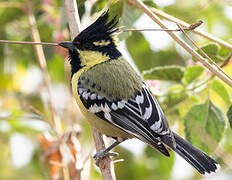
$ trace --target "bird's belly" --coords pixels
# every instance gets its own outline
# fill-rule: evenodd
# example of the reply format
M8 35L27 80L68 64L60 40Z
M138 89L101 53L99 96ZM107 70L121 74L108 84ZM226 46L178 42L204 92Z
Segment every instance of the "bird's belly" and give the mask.
M90 112L85 108L80 99L77 99L77 103L82 113L89 123L90 123L91 127L95 128L95 129L101 133L106 135L110 137L120 137L124 139L129 138L133 138L133 136L129 134L117 127L96 116L96 115Z
M81 72L74 74L74 76L72 78L72 88L73 94L80 109L85 118L87 119L91 126L101 133L111 137L120 137L124 139L128 138L132 138L135 137L129 134L117 127L96 116L95 114L88 111L89 110L85 108L78 95L77 91L78 87L77 88L78 77L79 77Z

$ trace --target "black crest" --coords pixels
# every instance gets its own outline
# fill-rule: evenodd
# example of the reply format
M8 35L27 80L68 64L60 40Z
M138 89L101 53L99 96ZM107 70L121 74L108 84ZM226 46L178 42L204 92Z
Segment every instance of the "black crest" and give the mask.
M117 22L118 24L117 16L116 16L111 20L109 22L109 10L107 11L105 11L96 21L81 32L73 41L74 44L77 45L74 43L82 44L82 43L99 41L104 40L112 40L111 34L117 31L118 29L116 28Z
M115 59L120 58L121 54L117 48L115 43L112 37L112 33L116 32L118 30L116 26L118 22L116 15L112 20L109 20L109 11L106 11L92 24L85 29L77 35L74 39L72 43L75 47L74 49L69 49L69 54L70 62L72 69L72 75L80 69L82 68L81 63L81 59L80 59L78 51L76 49L82 50L95 51L100 52L104 55L106 55L110 57L110 59ZM99 42L103 41L107 42L106 45L102 45L94 44L94 42Z

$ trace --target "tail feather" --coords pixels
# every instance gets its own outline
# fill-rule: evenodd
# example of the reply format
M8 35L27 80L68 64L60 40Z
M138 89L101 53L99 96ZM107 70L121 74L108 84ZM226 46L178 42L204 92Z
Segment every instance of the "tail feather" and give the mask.
M185 140L177 134L173 133L176 143L176 148L172 150L174 150L177 153L183 158L190 164L199 171L199 173L203 174L204 175L208 175L217 171L220 167L220 166L217 162L200 150L192 145L192 144Z

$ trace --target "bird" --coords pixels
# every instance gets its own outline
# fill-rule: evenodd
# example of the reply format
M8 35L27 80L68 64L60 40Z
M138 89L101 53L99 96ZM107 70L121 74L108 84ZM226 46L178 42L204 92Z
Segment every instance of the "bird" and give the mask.
M101 133L116 140L115 142L106 149L96 153L94 157L97 161L108 155L114 155L110 151L116 146L128 139L136 138L149 145L161 153L166 156L170 156L169 149L173 150L183 158L201 174L206 175L212 174L218 171L220 166L216 161L171 130L163 111L158 102L141 77L126 60L121 53L117 44L117 37L119 33L119 28L117 28L118 20L117 16L110 19L110 14L108 9L102 13L95 22L82 31L71 41L60 42L59 45L64 48L68 49L69 58L71 69L71 82L72 92L81 111L92 127Z

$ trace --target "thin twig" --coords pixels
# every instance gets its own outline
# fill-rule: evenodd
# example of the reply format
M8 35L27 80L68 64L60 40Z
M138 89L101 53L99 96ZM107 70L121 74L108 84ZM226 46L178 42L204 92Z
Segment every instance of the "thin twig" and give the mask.
M61 135L62 133L61 122L59 117L56 113L55 109L52 103L52 99L50 87L51 83L50 82L50 78L48 73L46 61L44 53L42 46L35 46L35 49L38 62L39 62L40 68L43 74L43 79L48 95L48 104L51 115L52 120L55 127L54 127L57 134L57 135ZM28 19L30 25L31 31L31 35L33 40L37 42L41 42L39 32L37 28L36 21L34 14L34 10L32 2L30 0L26 0ZM65 163L63 157L62 159L62 164L64 164L64 165L63 169L62 167L64 180L69 180L70 178L68 168L66 163ZM60 144L59 148L62 153L63 148L63 144Z
M182 27L178 24L177 24L178 26L181 30L185 37L198 49L204 56L206 58L209 60L210 64L213 64L220 72L221 70L221 73L225 75L229 80L230 78L230 81L232 81L231 77L220 68L207 54L199 47L198 46L185 32Z
M71 37L73 40L77 34L79 34L81 28L79 16L77 6L76 1L72 0L64 0L66 8L67 15L69 26Z
M212 41L222 46L231 50L232 50L232 44L229 43L214 36L208 33L198 29L194 29L193 32ZM151 8L151 11L160 17L161 17L166 20L179 24L185 28L190 26L189 25L189 24L183 21L168 14L155 8ZM130 1L133 5L134 4L132 0Z
M48 105L51 112L52 117L51 117L55 127L56 132L59 134L61 134L62 133L61 124L60 120L55 111L54 107L52 103L52 97L50 87L50 78L48 73L46 61L43 49L41 46L35 46L36 56L43 74L45 86L48 94ZM27 0L27 8L28 18L31 29L31 31L32 39L37 42L40 42L40 36L37 28L36 21L35 17L33 13L33 6L30 0Z
M196 89L204 85L210 81L215 77L215 74L212 74L210 77L203 81L199 84L191 88L187 88L186 91L191 91ZM222 68L226 66L229 62L231 57L232 57L232 53L225 59L227 60L223 60L225 61L220 65L220 68Z
M112 159L108 156L105 157L105 158L99 161L99 167L100 169L104 180L116 180L116 176L115 175L113 163ZM102 135L99 132L92 128L92 132L95 143L96 149L96 151L100 152L98 151L102 150L106 148Z
M66 10L67 15L72 39L80 32L80 21L78 13L77 5L75 0L65 0ZM110 157L107 157L100 161L100 166L99 166L104 180L115 180L116 178L115 179L114 167L112 161ZM105 148L105 144L101 134L96 131L96 130L92 128L92 132L96 147L96 151L99 151Z
M56 166L64 168L62 167L65 167L65 165L61 163L56 161L50 160L49 163Z
M38 42L22 41L18 41L4 40L0 40L0 43L15 44L33 45L42 45L55 46L59 46L59 43L47 42ZM118 31L124 32L128 32L132 31L130 32L137 31L181 31L180 27L179 29L122 29ZM191 31L200 26L203 22L204 21L199 20L199 21L195 23L190 25L190 26L186 28L182 28L184 29L182 30ZM72 28L71 26L70 29ZM74 32L73 34L75 34Z
M0 8L16 8L23 9L24 6L23 3L15 2L0 2Z
M12 44L16 44L31 45L42 45L55 46L59 46L58 43L43 42L37 42L23 41L18 41L4 40L0 40L0 43Z
M227 65L229 62L232 56L232 52L220 66L221 68Z
M168 34L189 53L195 58L199 61L208 69L214 74L217 76L226 83L232 87L232 81L226 76L222 74L213 66L205 59L201 56L191 47L181 39L174 33L170 31L167 31ZM157 16L142 2L139 0L133 0L133 4L137 6L137 7L141 9L155 22L162 28L164 29L168 29L167 28Z
M200 83L195 86L191 88L186 88L186 91L192 91L199 88L200 87L206 84L210 81L215 77L215 75L211 75L210 77Z
M130 32L137 31L173 31L171 32L175 31L173 32L178 31L176 32L181 31L182 31L180 28L178 29L123 29L119 31L124 32L128 32L132 31ZM204 21L200 20L197 22L192 24L188 27L184 28L183 29L187 31L191 31L195 29L200 26L203 22Z

